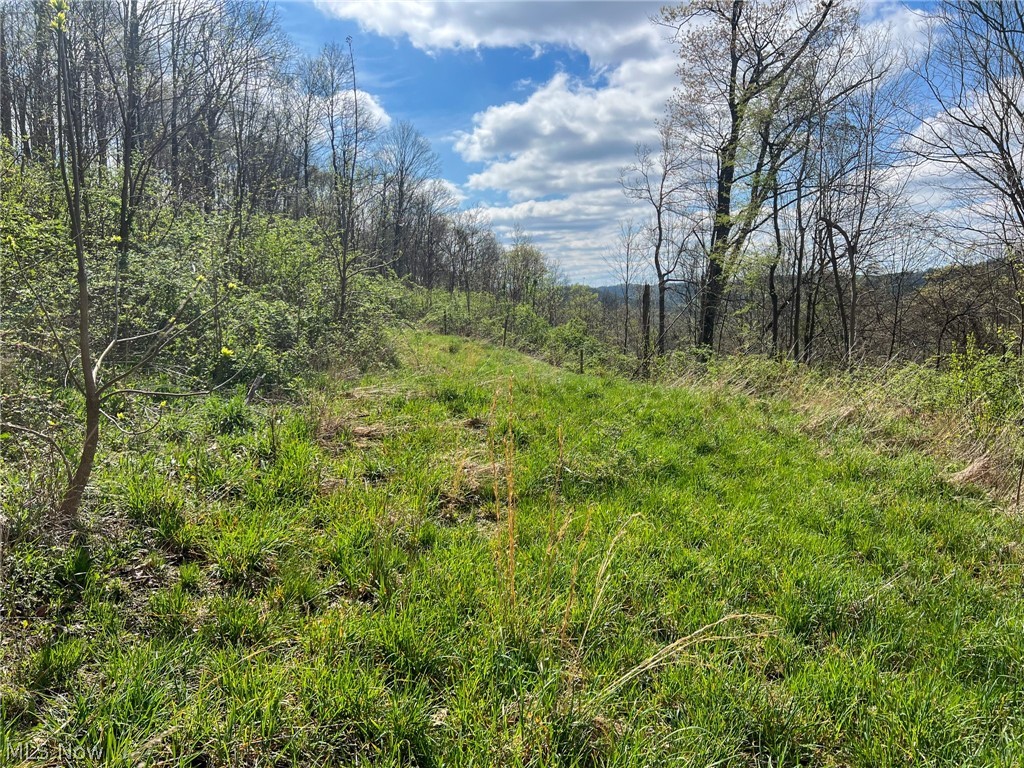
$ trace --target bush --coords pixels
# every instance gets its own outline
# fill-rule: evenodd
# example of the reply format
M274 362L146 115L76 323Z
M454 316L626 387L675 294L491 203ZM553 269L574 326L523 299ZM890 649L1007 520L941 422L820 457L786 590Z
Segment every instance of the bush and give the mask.
M1020 361L1009 353L999 355L981 351L970 337L963 352L953 353L950 357L949 367L944 379L946 405L966 414L977 432L984 437L991 437L1009 419L1015 419L1022 409L1021 368Z
M226 312L222 347L217 354L211 377L214 382L222 382L235 377L260 378L265 385L273 387L287 383L300 368L306 351L299 342L300 338L297 312L282 300L269 299L259 293L247 291L235 298Z
M401 303L403 294L400 288L385 278L373 275L360 275L352 282L348 311L334 344L330 344L321 354L329 365L324 367L337 367L338 362L355 367L362 373L396 367L397 355L389 332L397 325L399 317L395 307Z

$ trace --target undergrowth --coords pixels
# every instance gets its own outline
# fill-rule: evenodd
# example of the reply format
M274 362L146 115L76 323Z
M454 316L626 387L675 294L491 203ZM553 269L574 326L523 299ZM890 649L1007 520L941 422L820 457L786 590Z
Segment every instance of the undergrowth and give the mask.
M0 673L0 763L21 764L216 766L443 765L1015 766L1024 762L1024 615L1020 519L992 503L981 488L946 482L947 466L912 436L929 429L916 415L833 418L836 408L857 404L830 384L765 370L762 383L720 370L695 386L667 386L568 373L508 351L449 337L410 332L400 371L328 383L301 403L247 403L243 397L177 402L151 433L122 436L98 470L90 539L78 548L61 547L28 522L12 534L5 568Z
M955 485L983 487L994 499L1017 508L1021 506L1024 475L1024 370L1016 356L986 353L969 344L963 352L953 354L942 366L897 362L881 367L861 367L831 372L758 356L717 357L709 364L681 356L666 361L659 372L660 379L671 385L723 391L787 404L803 417L802 430L826 442L860 440L889 455L911 450L927 453L939 463L943 476Z

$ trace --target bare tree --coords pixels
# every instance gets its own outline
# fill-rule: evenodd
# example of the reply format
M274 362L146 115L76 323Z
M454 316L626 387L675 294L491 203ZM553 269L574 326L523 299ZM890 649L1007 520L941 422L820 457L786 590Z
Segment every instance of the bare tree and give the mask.
M411 267L405 248L404 230L412 201L417 193L428 180L436 178L440 175L439 159L426 138L409 121L402 121L384 133L377 151L377 160L382 182L382 209L389 232L386 236L389 263L394 265L396 273L401 277L410 273Z
M902 222L901 214L906 208L904 190L908 176L899 169L905 112L903 105L908 101L907 82L898 74L903 61L883 38L875 42L856 62L860 85L819 121L818 206L818 243L832 269L845 363L852 366L859 339L861 320L861 277L874 260L880 259L879 246L891 246L890 231Z
M357 178L361 149L379 132L379 125L362 107L357 81L352 45L350 38L346 48L333 44L326 46L315 63L310 77L315 80L312 86L319 94L322 104L320 110L326 135L330 176L329 194L319 212L318 220L327 250L332 254L337 280L335 295L335 319L345 317L351 279L356 272L364 268L356 249L357 193Z
M927 157L958 171L958 189L964 200L973 201L972 213L979 215L1009 242L1019 240L1024 228L1024 52L1024 5L967 0L963 2L942 2L934 16L929 48L920 71L940 112L923 120L916 137Z
M632 285L640 280L643 261L641 242L642 229L632 218L620 222L619 233L616 250L607 257L606 262L620 283L623 311L622 342L621 347L623 355L629 352L631 324Z
M658 303L658 323L655 349L658 355L664 355L667 345L667 295L669 284L679 264L680 252L673 240L673 236L680 228L680 212L684 205L689 178L686 152L671 123L663 123L659 129L660 142L657 151L642 143L635 148L635 162L620 171L620 182L627 197L648 204L652 211L647 233L650 246L650 257L657 279Z
M941 1L933 17L928 49L920 70L939 112L924 118L914 136L917 149L927 159L953 171L953 182L948 188L961 204L957 227L969 233L974 245L994 246L1011 267L1015 283L1021 286L1024 269L1024 52L1024 4L967 0L955 2ZM1018 290L1018 314L1024 318L1024 291ZM1024 353L1024 324L1017 352ZM960 242L962 248L973 250L971 243Z

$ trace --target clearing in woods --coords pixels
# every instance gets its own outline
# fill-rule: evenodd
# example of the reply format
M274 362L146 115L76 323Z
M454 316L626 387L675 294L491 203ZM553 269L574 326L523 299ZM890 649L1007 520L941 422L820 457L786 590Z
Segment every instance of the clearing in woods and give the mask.
M410 333L400 371L330 387L303 406L246 405L241 398L177 405L153 433L112 445L97 474L96 535L87 553L19 542L9 558L0 665L0 754L7 763L138 766L472 765L983 766L1024 765L1024 603L1019 520L972 492L943 483L934 460L911 450L882 450L853 429L814 436L788 404L703 388L672 388L562 372L510 351L427 333Z

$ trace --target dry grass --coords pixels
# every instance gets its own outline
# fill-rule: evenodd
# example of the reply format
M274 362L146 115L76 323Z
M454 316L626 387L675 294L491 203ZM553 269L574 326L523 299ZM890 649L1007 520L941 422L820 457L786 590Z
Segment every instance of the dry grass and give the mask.
M379 424L360 423L360 419L366 417L362 414L346 414L326 413L317 418L315 433L318 444L332 453L338 454L351 447L364 449L403 431L401 427Z
M841 430L856 431L867 442L888 455L896 455L909 451L925 452L940 464L950 468L941 478L957 487L975 486L982 489L995 501L1018 504L1017 488L1019 465L1016 430L1004 429L987 436L980 435L965 415L919 407L900 400L898 394L883 384L874 389L855 388L831 390L826 387L810 387L798 392L794 402L795 409L806 416L804 431L822 440L828 440Z
M895 456L908 452L926 453L947 469L939 479L958 487L977 486L998 503L1020 506L1024 447L1019 424L1007 414L998 426L980 430L969 406L957 409L928 402L902 368L884 367L871 371L870 376L837 374L825 376L790 366L779 366L766 376L764 370L745 371L742 363L729 364L723 372L702 376L689 372L676 380L677 385L741 395L755 399L786 402L801 417L800 430L818 440L826 454L835 438L852 434L884 455Z
M455 461L455 472L449 487L442 489L438 496L437 513L442 520L451 523L474 518L492 521L497 521L497 515L492 504L487 503L489 496L494 499L496 481L500 485L507 474L504 463L486 463L473 457L464 456Z

